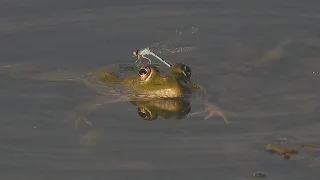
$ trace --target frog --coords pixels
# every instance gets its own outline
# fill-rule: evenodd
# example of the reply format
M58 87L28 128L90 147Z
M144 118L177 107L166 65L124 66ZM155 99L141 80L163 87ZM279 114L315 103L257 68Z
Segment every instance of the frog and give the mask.
M188 115L193 116L208 112L209 114L204 118L207 119L215 115L220 115L227 125L229 122L224 112L214 104L209 102L204 88L193 81L191 75L191 68L183 63L174 63L169 68L161 70L159 67L152 64L141 65L140 67L136 67L130 64L119 64L108 69L106 67L95 71L90 74L87 79L87 86L94 87L96 92L105 91L106 86L114 88L112 90L108 90L101 95L103 95L114 94L116 95L117 99L112 101L104 101L103 98L99 98L100 103L93 103L93 106L87 109L93 109L96 107L106 103L124 101L129 101L134 105L138 106L138 114L142 119L153 120L160 115L167 118L175 116L180 118L179 114L184 114L182 117L186 116L190 111L190 107L187 101L193 98L200 101L205 107L204 111L194 112ZM176 105L175 110L174 111L166 109L170 103ZM157 112L155 116L152 116L151 112ZM152 109L152 111L147 111L144 109ZM113 90L117 88L117 92ZM170 106L171 109L175 106ZM84 116L81 117L85 120ZM110 84L114 84L111 87Z
M187 117L208 112L209 114L204 119L208 119L214 115L218 115L222 117L227 124L228 120L223 111L214 104L209 102L206 96L205 89L193 81L191 74L191 67L181 63L172 64L169 68L161 69L158 65L150 64L142 64L138 66L131 63L118 63L95 69L84 74L82 70L78 73L60 70L54 72L50 72L33 68L29 69L23 68L21 77L35 77L31 79L57 81L66 80L77 81L81 80L98 95L93 101L75 107L73 111L70 113L68 118L75 122L75 127L78 127L80 122L84 122L89 125L93 124L86 118L93 110L101 105L126 101L138 107L138 113L141 118L147 120L154 120L160 115L166 118L177 117L181 118L187 116ZM192 98L201 102L205 107L204 111L198 112L190 113L190 106L188 101ZM155 116L148 115L146 109L153 109L148 112L157 112ZM20 72L14 65L15 72ZM171 108L167 109L170 103L172 104ZM67 77L64 80L63 76ZM202 94L201 97L197 95Z
M117 92L121 92L121 95L116 94L117 100L111 100L108 98L98 98L97 101L94 101L86 107L82 107L82 110L88 111L81 114L81 110L75 113L75 128L80 128L80 123L84 122L92 127L93 125L86 117L92 110L104 104L120 102L121 101L128 101L137 107L137 112L142 120L153 121L157 119L161 116L164 119L172 119L179 120L187 118L191 116L207 112L210 114L204 119L207 119L214 115L219 115L226 123L230 123L223 111L214 104L209 102L204 96L197 96L196 99L201 101L205 107L204 111L191 113L190 99L191 101L195 92L203 92L204 88L203 88L192 80L190 67L181 63L173 64L167 71L162 71L162 75L159 68L151 64L144 65L139 68L126 64L117 65L113 68L107 67L92 72L87 79L87 83L89 87L93 87L98 92L102 93L103 97L112 92L108 90L105 92L97 90L108 88L100 86L104 84L113 85L108 87L117 88ZM103 133L103 130L99 130L99 126L95 126L94 130L91 130L86 133L79 136L79 140L82 146L96 146L101 136L96 136L97 132ZM132 72L128 75L123 75L123 72Z

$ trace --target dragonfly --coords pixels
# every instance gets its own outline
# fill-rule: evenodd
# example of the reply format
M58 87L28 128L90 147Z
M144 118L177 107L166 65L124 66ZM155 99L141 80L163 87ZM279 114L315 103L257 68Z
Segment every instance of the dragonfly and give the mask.
M149 61L149 64L151 64L152 60L146 56L152 56L160 61L166 65L166 66L171 67L171 65L158 55L155 53L157 52L161 53L165 51L168 52L172 53L185 52L189 52L194 50L196 46L186 46L174 48L170 47L175 44L181 40L183 36L191 36L198 32L198 28L194 27L193 27L191 29L184 33L180 31L176 30L176 34L174 37L170 37L166 40L154 43L148 47L138 50L133 51L133 57L137 57L135 64L137 64L137 67L141 62L141 58L145 59Z

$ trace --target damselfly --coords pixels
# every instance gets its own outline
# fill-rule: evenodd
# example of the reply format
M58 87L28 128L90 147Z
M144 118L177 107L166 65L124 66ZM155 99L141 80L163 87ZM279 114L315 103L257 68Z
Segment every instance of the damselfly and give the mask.
M149 55L154 57L165 64L166 66L170 67L172 66L168 63L162 58L157 55L156 52L160 54L160 53L165 52L175 53L182 52L187 52L195 50L195 46L186 46L173 48L172 46L173 46L183 39L184 39L184 36L191 36L195 34L198 30L198 28L194 27L191 28L191 29L186 32L182 32L177 30L175 36L171 37L166 40L155 43L150 46L149 47L134 51L133 54L134 57L137 57L136 63L138 66L141 62L141 58L147 59L151 64L151 59L146 56Z

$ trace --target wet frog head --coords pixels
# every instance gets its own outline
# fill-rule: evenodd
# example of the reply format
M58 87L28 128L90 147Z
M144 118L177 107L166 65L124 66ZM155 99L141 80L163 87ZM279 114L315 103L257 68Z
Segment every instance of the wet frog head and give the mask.
M152 65L146 65L137 70L137 73L124 78L121 82L124 86L134 94L141 97L152 98L170 98L183 97L188 95L199 89L197 85L190 80L191 72L190 68L182 64L178 64L172 66L165 75L161 75L159 69Z
M132 64L117 64L97 69L88 75L86 79L86 84L94 89L99 94L111 98L111 101L127 101L133 98L151 99L160 98L170 98L189 97L195 92L200 90L199 86L191 80L191 69L187 66L183 64L174 64L168 68L159 68L151 64L144 65L137 67ZM117 99L112 99L112 97L117 97Z

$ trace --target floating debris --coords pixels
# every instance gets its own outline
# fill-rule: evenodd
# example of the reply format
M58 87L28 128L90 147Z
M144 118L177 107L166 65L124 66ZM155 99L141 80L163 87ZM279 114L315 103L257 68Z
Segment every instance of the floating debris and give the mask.
M298 152L298 150L290 148L282 148L278 147L273 144L268 144L265 146L265 150L272 153L277 153L283 156L285 160L286 159L291 159L292 155L293 154L297 154ZM312 144L301 144L300 147L310 150L319 150L319 149L316 145Z
M308 149L318 149L318 147L316 145L312 144L302 144L301 147Z
M291 154L299 153L297 152L299 151L292 149L282 149L272 144L267 144L265 148L267 150L265 151L275 152L281 155L283 155L284 159L291 159Z
M270 153L275 153L281 155L285 159L295 160L298 159L305 157L303 156L308 156L305 150L316 151L320 151L320 148L315 145L316 144L302 143L298 142L294 137L289 136L278 136L274 139L273 143L266 144L265 146L265 150ZM294 154L299 154L297 155Z
M259 178L263 178L267 177L267 174L264 172L256 172L251 174L253 175L251 176Z
M283 143L288 141L288 138L286 137L279 137L281 138L277 138L276 141L278 143Z

